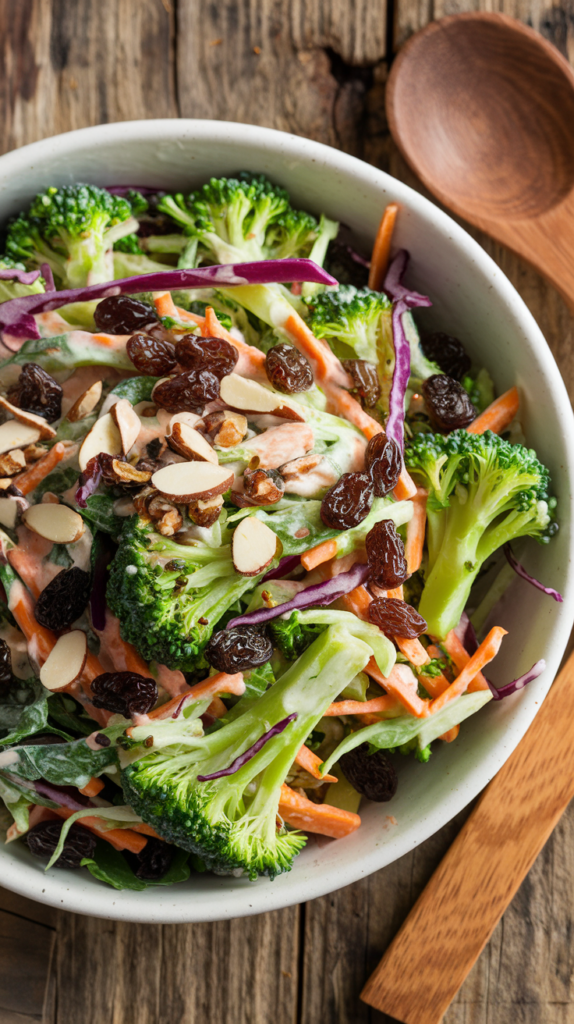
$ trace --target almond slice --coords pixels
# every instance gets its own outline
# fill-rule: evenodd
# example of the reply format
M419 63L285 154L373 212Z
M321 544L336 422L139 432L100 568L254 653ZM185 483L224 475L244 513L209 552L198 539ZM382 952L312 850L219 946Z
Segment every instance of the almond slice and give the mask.
M17 523L18 509L18 498L14 496L0 497L0 525L5 528L14 529Z
M93 412L101 398L102 392L102 381L97 381L79 397L69 410L66 417L69 422L76 422L81 420Z
M268 526L257 518L251 516L241 521L233 533L231 548L234 567L241 574L247 576L256 576L268 566L278 552L280 545L278 538Z
M56 431L51 425L47 423L46 419L34 413L23 410L14 405L0 395L0 406L12 415L18 422L22 424L38 430L40 439L50 439L56 436Z
M0 454L16 448L20 448L26 446L39 440L41 435L39 429L13 419L6 422L0 425Z
M202 434L195 429L182 422L174 422L172 431L166 438L170 447L176 452L189 460L204 461L218 465L218 455Z
M151 481L152 485L165 497L177 503L188 503L200 500L207 500L223 493L231 487L234 477L234 472L225 467L206 462L193 461L176 463L163 467L154 474Z
M78 457L80 470L84 471L89 461L102 452L113 456L122 454L122 442L119 430L110 413L107 413L98 420L86 436L81 446Z
M40 670L40 680L43 686L53 692L62 691L78 678L83 671L87 656L87 641L86 634L81 630L73 630L60 636Z
M64 544L74 543L83 535L85 527L81 516L66 505L49 503L42 503L29 507L23 514L23 520L28 528L53 543Z
M123 453L127 455L135 443L140 432L141 426L141 422L131 403L125 398L120 400L111 407L110 414L119 432L121 439Z
M221 379L220 397L223 402L232 409L242 412L250 412L256 414L272 414L283 418L304 421L303 411L290 404L280 395L264 387L255 381L244 378L237 374L231 373Z

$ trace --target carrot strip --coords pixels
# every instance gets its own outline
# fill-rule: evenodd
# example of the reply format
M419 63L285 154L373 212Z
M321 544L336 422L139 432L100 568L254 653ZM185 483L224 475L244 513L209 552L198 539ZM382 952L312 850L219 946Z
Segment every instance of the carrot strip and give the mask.
M207 709L207 713L213 717L218 719L223 717L227 713L227 708L219 696L215 695Z
M265 384L269 383L265 369L265 354L258 349L236 338L220 323L214 309L207 306L203 325L200 329L203 336L221 338L233 345L240 355L235 371L241 375L252 377Z
M429 491L417 487L416 493L413 497L413 516L407 525L406 532L405 555L409 573L414 573L419 569L422 561L425 535L426 517L426 505Z
M417 491L417 486L404 466L403 467L398 482L393 491L393 495L397 501L412 499L415 495Z
M395 641L400 651L408 660L412 664L418 666L422 666L428 663L430 659L426 650L418 638L410 638L394 637Z
M159 839L164 841L162 837L154 830L152 826L142 822L143 823L131 825L131 831L147 836Z
M170 317L174 319L178 319L178 312L173 301L172 296L170 292L154 292L153 297L154 305L159 318Z
M205 318L176 306L175 308L178 319L184 322L189 322L195 324L201 328L205 328Z
M161 720L171 717L174 711L181 705L182 709L189 703L214 697L221 693L230 693L241 696L245 690L245 686L242 673L229 674L221 672L213 675L187 689L184 693L180 694L149 713L149 718Z
M475 434L481 434L488 430L499 433L509 425L518 411L520 402L518 388L514 386L488 406L467 428L467 432Z
M92 777L85 787L79 789L79 792L88 797L96 796L97 794L101 792L105 784L101 779Z
M360 619L364 621L369 621L369 606L372 600L371 596L363 585L361 585L339 599L344 608L354 614Z
M148 665L139 654L133 645L124 640L121 636L119 620L106 608L105 619L105 625L103 630L93 629L100 640L100 655L108 654L115 671L131 671L144 676L150 676Z
M470 661L470 656L457 636L454 630L450 630L442 645L460 673ZM478 672L476 678L472 680L469 690L471 692L478 690L488 689L488 684L482 672Z
M323 712L324 717L333 717L341 715L359 715L384 712L391 710L395 710L397 706L397 702L394 696L390 695L386 695L362 702L351 700L346 700L333 703Z
M419 697L417 691L418 685L416 677L411 668L404 664L395 664L389 676L382 678L382 684L386 690L398 700L409 712L417 717L425 717L430 713L429 702ZM375 678L371 665L372 658L364 669L367 673Z
M457 724L449 730L440 736L438 738L445 742L449 743L453 741L458 737L460 730L460 724Z
M319 767L322 763L322 759L312 751L305 744L299 751L294 760L299 766L303 768L313 777L324 782L338 782L336 776L326 775L322 776L319 771Z
M320 383L332 378L334 363L340 370L340 374L344 380L346 375L338 359L331 351L327 344L316 338L308 326L296 311L289 315L283 325L284 330L289 334L297 344L298 348L314 363L315 375Z
M500 627L493 627L457 677L447 691L431 702L431 713L438 711L452 699L465 692L480 670L494 658L498 652L503 637L508 632Z
M205 335L207 337L211 336L221 338L228 341L232 344L236 345L237 341L223 325L219 321L214 309L208 306L205 311L204 325Z
M117 850L127 850L133 853L140 853L147 843L147 837L137 834L131 829L106 829L104 821L96 816L86 816L77 822L94 833L99 837L107 841ZM60 807L53 810L60 817L66 819L72 816L76 812L69 808Z
M291 826L308 832L317 833L335 838L341 838L354 832L361 824L360 815L325 804L317 804L283 784L281 788L281 794L278 811L281 817Z
M319 544L305 552L301 555L301 563L306 570L310 571L330 559L336 557L337 549L337 545L335 540L327 540Z
M386 591L386 596L391 599L404 600L403 591L403 587L401 584L399 587Z
M57 442L50 451L43 456L31 467L22 473L16 476L13 481L23 494L26 495L33 491L40 483L55 467L65 457L68 447L61 442Z
M381 424L365 412L359 402L345 389L325 379L321 384L327 397L327 411L346 419L362 431L367 440L383 431Z
M21 582L17 581L11 587L9 607L17 623L25 637L28 645L31 657L41 665L48 657L56 642L56 637L54 633L39 624L35 618L34 614L32 598Z
M388 266L393 232L398 211L400 207L398 203L389 203L384 211L378 229L373 248L372 253L368 284L369 288L376 291L382 290Z

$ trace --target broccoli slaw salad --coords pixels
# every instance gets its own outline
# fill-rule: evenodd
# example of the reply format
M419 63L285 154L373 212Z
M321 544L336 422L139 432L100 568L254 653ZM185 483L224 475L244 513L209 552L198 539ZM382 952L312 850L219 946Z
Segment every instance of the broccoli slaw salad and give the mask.
M516 575L558 602L561 594L528 575L511 546L529 537L546 544L558 528L548 472L524 441L517 387L497 397L488 367L474 366L460 341L446 333L419 334L412 311L432 305L431 299L408 288L408 254L392 246L397 204L384 209L370 260L335 221L294 208L286 192L263 176L245 172L172 195L157 189L76 185L48 188L6 226L0 269L0 791L6 843L26 843L31 867L85 868L102 883L133 890L185 881L193 870L253 879L287 872L312 833L339 841L361 827L361 800L392 804L405 756L427 763L437 745L455 742L465 719L541 675L542 659L527 674L496 687L487 674L506 633L497 623L498 604Z

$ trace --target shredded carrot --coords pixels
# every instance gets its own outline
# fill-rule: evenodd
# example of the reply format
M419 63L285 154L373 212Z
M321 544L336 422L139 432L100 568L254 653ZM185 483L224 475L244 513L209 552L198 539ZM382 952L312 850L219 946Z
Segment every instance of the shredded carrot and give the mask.
M103 790L105 783L99 778L92 777L86 785L78 791L88 797L95 796Z
M404 599L403 592L403 587L401 584L399 587L386 591L386 596L391 599L402 600Z
M396 663L393 667L389 676L383 678L382 684L386 690L398 700L409 712L417 717L426 717L429 713L429 702L419 697L417 692L418 684L416 676L408 665ZM368 674L374 677L370 660L365 669Z
M346 610L350 611L363 621L369 621L369 607L372 601L371 596L363 585L360 585L347 594L342 596L339 600Z
M205 336L210 337L217 337L228 341L232 344L236 345L237 341L223 325L219 321L214 309L208 306L205 311L204 326Z
M488 430L499 433L511 423L518 411L520 403L518 389L514 386L494 401L466 428L468 433L481 434Z
M175 309L178 319L185 322L193 323L203 329L205 328L205 318L176 306Z
M319 565L335 557L337 552L337 545L335 540L328 540L319 544L305 552L301 556L301 563L306 570L310 571Z
M394 637L395 641L400 651L408 660L412 664L418 666L422 666L428 663L430 659L426 650L418 638L410 638Z
M133 853L141 853L147 842L147 837L135 833L131 828L121 829L106 829L105 820L94 815L82 818L77 822L80 824L111 844L117 850L127 850ZM69 808L59 807L53 809L59 817L66 819L72 816L76 812Z
M470 661L470 656L459 639L454 630L450 630L442 645L460 673ZM472 680L469 690L471 692L478 690L488 689L488 684L482 672L478 672L476 678Z
M131 671L147 677L149 673L148 665L139 654L134 646L123 639L121 635L119 619L106 608L105 617L105 625L103 630L94 630L100 640L100 656L107 653L115 671Z
M219 696L215 695L207 709L207 714L208 714L217 719L222 718L226 714L227 708Z
M291 826L308 832L317 833L335 838L341 838L354 832L361 824L360 815L326 804L317 804L284 784L281 788L281 794L278 811L281 817Z
M15 477L13 481L23 494L27 495L35 489L66 455L68 448L63 442L57 442L54 446L31 467Z
M153 827L145 823L131 825L131 831L147 836L162 840L163 842L163 838L153 829Z
M327 380L332 376L333 363L341 365L326 343L316 338L306 323L297 312L293 311L283 324L283 328L292 338L299 348L314 364L315 375L319 384ZM341 366L341 372L344 373Z
M347 390L325 379L321 384L327 398L327 411L346 419L358 428L368 440L383 430L381 424L365 412L360 404Z
M465 692L480 670L494 658L498 652L503 637L508 632L500 627L493 627L454 681L445 692L431 702L431 713L438 711L452 699Z
M450 685L449 680L441 673L436 676L425 675L424 670L420 674L420 680L425 689L432 698L440 696ZM430 655L430 646L427 651Z
M319 771L319 767L322 763L322 759L305 745L301 747L295 758L295 762L301 767L305 769L310 775L316 779L329 783L338 781L335 776L327 775L322 776Z
M28 644L32 658L41 665L45 662L54 646L57 638L53 632L40 625L34 616L33 603L30 595L22 583L15 583L12 588L11 595L10 609ZM16 592L16 600L12 597Z
M398 203L389 203L384 211L378 229L372 252L368 284L369 288L376 291L382 290L387 270L394 227L399 207Z
M167 292L157 292L153 293L153 298L154 304L157 314L160 319L164 317L170 317L174 319L178 319L178 313L171 294L168 290Z
M345 700L333 703L328 707L324 713L324 717L333 717L341 715L360 715L385 712L391 710L396 710L397 702L394 696L390 695L386 695L362 702L351 700Z
M428 497L428 491L417 487L416 493L413 497L413 515L406 528L405 556L409 573L414 573L419 569L422 561L425 535L426 515L426 505Z
M219 672L198 683L187 689L184 693L180 694L149 713L149 717L153 719L165 719L171 717L180 705L184 707L189 703L214 697L221 693L229 693L241 696L245 690L245 686L242 673L228 674L223 672Z
M393 491L393 495L397 501L412 499L416 494L417 490L417 486L404 466L403 467L398 482Z
M449 730L440 736L438 738L445 742L449 743L453 741L458 737L460 730L460 724L457 724Z

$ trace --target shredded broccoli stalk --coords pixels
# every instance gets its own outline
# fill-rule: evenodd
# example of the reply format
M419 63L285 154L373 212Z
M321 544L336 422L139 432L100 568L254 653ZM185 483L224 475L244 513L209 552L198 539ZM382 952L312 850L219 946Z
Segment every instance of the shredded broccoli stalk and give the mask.
M43 279L40 275L32 284L28 285L23 284L16 279L12 280L6 279L0 279L0 303L6 301L16 298L45 291ZM25 270L24 264L13 260L8 257L4 257L0 259L0 269L14 269Z
M281 787L296 755L332 700L364 667L372 653L370 647L338 625L328 628L288 671L242 715L211 734L196 739L191 736L184 747L170 747L148 754L122 772L125 800L166 839L200 855L211 870L226 873L243 869L252 879L263 873L272 877L291 868L293 859L306 842L302 834L277 829L276 819ZM231 776L199 783L197 778L224 769L249 748L270 728L295 712L297 716L280 735L272 737L256 755ZM143 728L147 735L153 734L153 726Z
M427 522L428 567L419 610L427 622L429 634L442 638L457 624L468 599L471 587L485 561L503 544L521 536L533 536L544 542L556 531L549 512L556 502L548 496L549 474L533 452L518 444L512 445L489 431L477 436L458 429L446 437L435 435L418 435L404 453L407 468L428 487Z
M19 350L0 364L0 368L13 364L22 365L27 362L37 363L48 372L52 374L84 366L107 366L123 370L133 370L133 365L127 355L125 341L118 338L115 344L98 344L89 332L73 329L67 334L25 341Z

